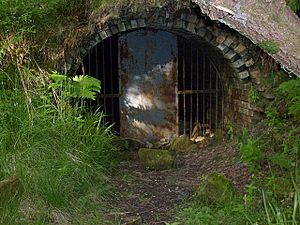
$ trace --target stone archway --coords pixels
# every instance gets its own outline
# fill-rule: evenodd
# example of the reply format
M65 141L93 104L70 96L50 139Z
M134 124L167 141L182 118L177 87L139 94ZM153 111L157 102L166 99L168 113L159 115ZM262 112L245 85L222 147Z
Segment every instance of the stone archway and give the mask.
M256 83L255 79L257 71L255 64L256 61L253 56L252 45L250 41L228 28L212 22L201 16L188 6L183 6L175 9L167 7L157 8L147 11L147 10L126 15L121 15L102 21L97 25L95 31L78 46L70 55L65 64L64 69L67 73L74 73L86 55L96 46L100 43L116 35L127 33L141 29L151 29L167 31L188 39L192 39L202 44L220 71L222 81L225 88L224 107L225 123L241 123L250 125L256 123L256 118L260 116L262 111L261 109L251 104L248 98L248 93L253 85Z

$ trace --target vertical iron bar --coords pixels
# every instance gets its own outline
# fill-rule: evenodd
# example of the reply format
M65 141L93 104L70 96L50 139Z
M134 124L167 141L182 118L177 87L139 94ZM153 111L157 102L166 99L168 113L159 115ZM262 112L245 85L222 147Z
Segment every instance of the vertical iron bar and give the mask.
M95 64L96 70L96 77L99 81L100 80L99 71L98 56L98 47L96 44L95 49L95 62L96 66ZM100 105L99 104L99 98L97 93L96 100L96 106ZM96 108L95 110L97 110Z
M219 75L218 71L215 70L216 76L216 102L215 115L216 113L215 118L215 129L219 128L218 127L218 118L219 114L218 116L219 110Z
M197 47L197 57L196 55L197 59L196 57L197 63L196 63L197 65L197 91L199 91L199 50ZM197 117L197 127L199 123L199 93L197 93L197 103L196 101L197 107L196 112L197 114L196 113ZM200 129L200 127L197 128L197 136L199 135L199 131L198 129Z
M209 132L211 135L212 131L212 69L211 62L209 62L209 74L210 72L209 78L210 76L209 85L210 90L209 95L210 101L209 105L210 103L209 110L209 131L211 132Z
M113 87L113 77L114 79L113 72L113 62L112 47L113 46L112 43L112 38L110 38L110 70L111 72L110 77L111 75L110 83L111 89L111 93L114 94ZM113 123L115 122L114 119L114 103L113 99L115 98L111 97L110 99L112 112L111 118L111 122Z
M106 90L106 83L105 74L106 76L105 71L105 46L104 42L106 41L102 41L102 54L103 70L102 68L103 76L103 95L104 113L105 115L107 111L106 110L106 98L105 96L106 92L105 88Z
M204 54L203 57L203 69L202 73L203 72L202 76L203 82L202 81L203 85L203 90L207 89L206 88L205 86L206 82L206 59ZM207 94L203 93L202 100L203 100L202 105L203 109L202 107L202 117L203 121L202 124L206 124L205 107L206 103L205 99L206 95ZM204 135L205 132L205 128L203 126L202 129L201 129Z
M185 59L186 61L186 43L184 40L183 44L184 42L183 51L183 90L186 90L186 84L185 86L186 79L185 81L186 77L185 75L186 71L186 67L185 69L186 64ZM184 114L184 135L186 135L186 124L187 120L186 115L186 95L184 92L183 96Z
M192 137L193 127L193 93L191 93L190 98L190 138L192 138L191 135ZM193 89L193 62L192 57L193 57L192 53L194 52L192 50L193 46L191 41L190 48L191 46L190 51L190 64L191 62L190 74L191 92Z

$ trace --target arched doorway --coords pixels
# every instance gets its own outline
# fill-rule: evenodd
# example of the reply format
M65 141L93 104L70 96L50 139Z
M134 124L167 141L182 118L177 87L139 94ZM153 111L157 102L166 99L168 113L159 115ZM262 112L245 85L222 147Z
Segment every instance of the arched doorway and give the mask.
M107 122L113 124L116 131L123 136L150 142L164 138L171 139L182 134L188 135L192 138L199 135L212 134L217 129L223 126L223 89L219 72L207 53L196 40L186 38L166 31L149 29L140 29L126 33L112 36L95 46L85 57L82 64L77 73L88 74L97 78L101 81L102 87L101 93L97 96L97 100L91 103L91 107L95 108L100 107L107 116Z

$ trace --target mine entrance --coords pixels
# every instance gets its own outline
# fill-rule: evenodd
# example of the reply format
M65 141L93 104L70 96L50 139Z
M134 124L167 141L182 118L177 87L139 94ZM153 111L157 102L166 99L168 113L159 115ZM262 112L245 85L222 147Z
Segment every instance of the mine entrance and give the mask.
M201 48L197 42L191 41L178 37L178 108L179 130L179 135L183 134L188 135L193 139L197 138L198 136L211 135L214 133L217 128L222 128L223 124L223 90L219 72L206 52Z
M197 42L186 39L165 31L149 30L138 30L132 32L112 37L102 42L93 48L85 58L77 74L88 74L97 78L101 81L101 93L97 96L97 100L89 103L92 110L99 108L106 114L106 122L114 125L114 130L122 136L150 142L164 138L171 139L179 135L186 134L192 138L211 134L223 124L223 90L218 71L209 56Z

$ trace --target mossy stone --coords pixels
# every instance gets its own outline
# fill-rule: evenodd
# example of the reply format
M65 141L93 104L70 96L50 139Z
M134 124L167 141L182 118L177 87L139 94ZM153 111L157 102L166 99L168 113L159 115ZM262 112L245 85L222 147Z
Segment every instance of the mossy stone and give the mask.
M234 191L233 186L231 182L228 178L226 178L224 174L218 173L214 172L216 173L212 173L206 177L203 177L199 186L196 192L196 197L199 202L199 203L204 202L211 204L222 204L231 199L234 195Z
M184 135L183 135L176 138L171 142L170 147L169 147L171 151L174 151L178 153L183 153L194 152L198 150L198 146L193 142L190 140L188 136Z
M21 182L17 176L12 176L0 182L0 207L2 204L6 204L6 203L14 200L18 197L23 193L23 187L21 183Z
M173 167L175 162L174 157L168 150L154 149L141 148L138 152L139 158L141 162L145 169L156 170L160 170L169 169Z

